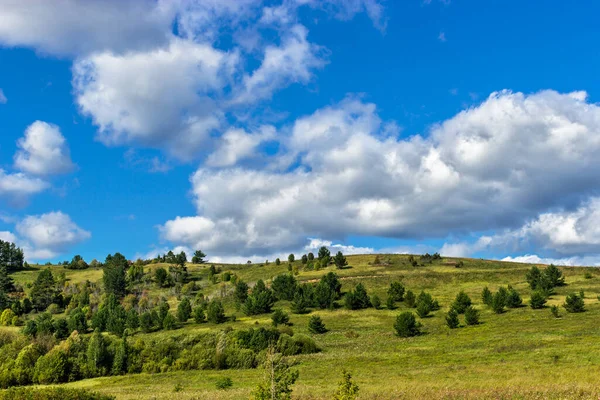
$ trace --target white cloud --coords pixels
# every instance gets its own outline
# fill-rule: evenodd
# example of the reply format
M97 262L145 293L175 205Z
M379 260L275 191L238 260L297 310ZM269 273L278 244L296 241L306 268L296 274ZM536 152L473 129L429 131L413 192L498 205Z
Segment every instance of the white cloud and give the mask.
M8 173L4 170L0 168L0 197L6 197L17 204L23 204L29 196L39 193L47 189L50 185L46 182L38 178L33 178L21 173Z
M21 239L31 244L31 250L39 254L58 254L75 245L90 238L91 233L81 228L74 223L69 216L61 212L51 212L46 214L32 216L28 216L16 224L16 229ZM29 255L33 258L50 258L54 256L42 257Z
M20 150L15 154L15 167L23 171L36 175L51 175L67 173L75 169L70 157L70 152L66 140L62 135L58 126L41 121L36 121L27 128L25 132L25 136L17 142Z
M502 261L511 262L531 264L551 264L569 266L600 266L600 257L580 257L558 258L539 257L538 255L532 254L528 254L523 256L508 257L503 258Z
M210 46L173 38L168 46L148 52L138 52L121 55L101 53L77 60L73 69L77 103L83 113L91 116L95 124L100 127L99 140L108 145L137 144L165 149L172 156L182 159L194 158L199 150L207 141L211 132L221 126L222 116L209 94L219 95L220 90L224 87L238 61L238 55L217 50Z
M350 245L335 244L331 241L314 238L310 238L310 242L303 248L308 252L318 252L319 249L324 246L328 248L333 255L339 251L341 251L344 255L361 254L370 254L375 252L375 249L368 247L358 247Z
M275 138L275 128L268 126L264 126L257 132L249 133L242 129L231 129L224 133L220 140L220 144L216 151L209 155L206 164L210 166L223 167L236 165L239 161L254 155L256 149L261 143Z
M7 99L7 98L4 93L2 89L0 87L0 104L6 104L8 100Z
M2 12L0 16L0 43L12 47L31 47L42 53L62 55L77 55L110 49L118 52L134 49L145 49L163 43L171 26L175 10L165 6L162 1L158 2L150 0L56 0L51 2L43 0L1 0L0 5Z
M15 243L16 241L16 236L12 233L8 231L0 231L0 240L7 242Z
M600 183L597 173L600 163L596 155L600 149L600 106L586 102L585 92L562 94L550 90L529 95L504 91L493 94L481 104L433 127L428 137L416 136L399 139L387 135L373 105L350 99L300 119L293 125L288 136L281 139L281 151L264 170L237 168L213 170L202 167L190 178L199 216L167 222L163 227L163 238L175 244L197 242L202 248L219 255L234 251L238 254L270 254L279 249L298 249L308 236L336 240L349 235L367 235L403 238L440 238L452 234L500 229L515 229L544 212L587 198ZM464 248L454 247L455 254L464 252ZM202 229L194 229L201 221Z

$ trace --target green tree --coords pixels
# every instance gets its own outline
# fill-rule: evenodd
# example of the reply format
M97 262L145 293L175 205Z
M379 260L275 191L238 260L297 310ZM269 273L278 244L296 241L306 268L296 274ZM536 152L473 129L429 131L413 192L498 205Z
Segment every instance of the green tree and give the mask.
M248 297L248 290L249 290L248 286L245 282L241 280L237 280L234 291L234 297L237 303L240 304L244 304Z
M392 310L396 308L395 306L395 302L393 297L389 296L388 295L386 302L386 307L388 310Z
M329 263L331 258L331 254L328 248L324 246L322 246L319 250L318 254L318 258L320 263L323 268L326 267Z
M327 332L327 330L321 318L317 315L313 315L309 320L308 327L309 331L314 334L322 334Z
M379 309L381 306L381 301L379 297L375 294L371 296L371 302L372 306L376 309Z
M127 312L126 323L126 327L131 330L134 331L140 326L139 315L137 311L133 308Z
M565 278L560 270L555 265L551 264L545 269L544 274L547 278L551 286L554 287L563 286L565 283Z
M280 274L275 277L271 285L271 288L276 298L280 300L286 300L291 301L294 297L294 295L297 289L297 282L292 274Z
M416 307L416 297L412 291L410 290L409 289L406 293L405 298L405 300L404 300L407 306L407 307L412 308Z
M58 318L53 321L53 323L54 337L59 340L66 339L69 335L70 333L67 320L63 318Z
M446 322L446 324L450 329L454 329L459 327L459 322L458 313L455 308L451 308L448 312L445 318Z
M87 331L87 322L86 317L84 313L81 308L77 307L69 314L68 321L68 325L69 331L77 331L78 333L85 334Z
M314 259L315 258L313 253L311 252L309 252L307 256L307 257L309 261L313 261Z
M122 298L126 293L126 273L129 264L126 258L121 253L116 253L112 255L109 254L106 258L103 268L103 280L105 292L108 294L113 294L118 298Z
M479 324L479 312L473 306L469 306L465 311L464 316L465 314L465 323L468 325L475 325Z
M305 254L304 255L303 254L301 258L301 262L304 266L305 265L308 263L308 258L306 254Z
M354 292L353 290L345 294L345 307L350 310L364 309L372 306L369 297L365 288L361 282L355 286Z
M544 292L540 290L535 290L537 291L532 292L530 299L530 307L533 309L542 309L545 305L547 300Z
M195 306L193 310L193 317L195 322L197 323L201 323L205 322L205 318L204 307L202 306Z
M33 285L30 295L34 306L37 311L43 311L51 304L56 301L59 294L60 293L56 286L56 283L50 269L43 269L38 275Z
M398 336L403 337L410 337L419 335L421 332L420 330L421 324L417 322L415 317L412 312L407 311L402 313L397 316L394 326L394 328Z
M514 288L509 285L508 288L508 294L506 298L506 306L510 308L516 308L521 307L523 301L520 295Z
M127 337L125 334L122 339L118 343L115 350L112 367L112 375L119 375L123 374L127 372L128 359L129 355L129 349L127 341Z
M154 274L154 278L157 285L157 286L161 287L165 287L169 286L168 284L168 280L169 276L167 271L164 267L160 267L155 270Z
M342 371L342 378L338 384L338 388L334 394L333 400L353 400L358 397L359 389L358 385L352 381L352 376L344 368Z
M153 319L150 312L145 312L140 315L140 327L142 331L142 332L147 333L151 331L153 327Z
M467 308L467 307L471 306L472 303L470 298L465 292L461 290L457 295L451 307L453 309L458 313L456 314L463 314Z
M281 263L280 258L276 258L275 263L278 267Z
M175 317L170 313L167 313L162 322L162 325L163 329L168 330L172 330L176 328L177 326L177 321Z
M292 387L300 375L297 370L293 370L281 354L276 353L273 346L269 346L267 350L264 366L264 377L253 393L253 400L291 400Z
M483 289L481 297L483 304L488 305L486 306L491 306L492 302L493 295L492 293L487 286Z
M200 250L196 250L192 258L192 263L197 264L201 264L206 262L204 258L206 257L206 254L204 253Z
M190 317L192 313L192 308L190 300L186 297L185 296L179 304L177 310L177 319L182 323L187 321Z
M293 263L295 261L295 257L294 254L289 254L288 258L288 262L291 263Z
M340 269L347 265L348 265L348 263L346 257L342 254L341 250L340 252L339 250L334 258L334 262L337 268Z
M400 282L396 281L392 282L391 281L390 287L387 292L388 296L392 298L395 301L401 302L404 298L405 288Z
M505 302L505 296L500 290L494 294L492 298L491 305L492 310L497 314L500 314L504 312Z
M572 313L577 313L585 311L585 306L583 297L578 295L574 293L568 294L563 305L567 312Z
M221 302L215 299L214 299L208 304L207 311L207 321L215 324L219 324L225 322L226 318L223 306Z
M287 313L280 309L276 309L273 313L271 317L273 326L276 327L279 325L287 325L289 322L289 317Z
M102 376L106 374L107 364L109 361L109 354L106 347L106 344L102 335L98 329L96 329L89 340L86 354L87 356L88 370L92 378L93 377Z

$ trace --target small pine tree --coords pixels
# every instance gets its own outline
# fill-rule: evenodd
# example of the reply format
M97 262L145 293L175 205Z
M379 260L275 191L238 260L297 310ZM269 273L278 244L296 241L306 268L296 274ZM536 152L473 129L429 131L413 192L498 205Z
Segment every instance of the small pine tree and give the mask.
M487 286L483 288L482 295L482 302L486 305L491 307L492 301L493 296L492 293Z
M371 296L371 302L372 306L376 309L379 309L381 305L381 301L379 297L375 294Z
M470 306L465 310L464 316L465 314L465 323L468 325L475 325L479 324L479 312L474 307Z
M405 302L408 308L415 308L416 304L416 297L412 291L410 290L409 289L406 293L405 298Z
M492 310L497 314L500 314L504 312L505 302L505 298L502 292L498 291L493 295L491 305Z
M97 328L92 335L88 343L87 352L88 370L91 376L101 376L105 374L107 363L109 359L109 355L106 348L106 344L102 335Z
M280 258L276 258L275 263L278 267L281 263Z
M172 330L176 328L177 326L177 321L175 317L170 313L167 313L167 314L163 320L162 325L163 329L168 330Z
M530 307L533 309L541 309L544 307L547 300L545 295L543 291L539 290L535 290L531 295L530 300Z
M272 324L275 328L279 325L287 325L289 322L289 317L287 313L280 309L276 309L272 315L271 320L272 318Z
M179 304L177 310L177 319L182 323L186 322L190 317L192 313L192 310L191 303L188 297L184 297L180 303Z
M453 304L452 304L451 308L455 310L457 314L462 314L465 312L466 308L470 306L472 303L470 298L464 291L460 291L457 295Z
M403 337L410 337L419 335L421 332L420 330L421 324L417 322L415 317L412 312L407 311L402 313L397 316L394 326L394 328L398 336Z
M339 383L336 391L334 395L333 400L355 400L358 396L359 390L359 386L353 382L351 374L344 369L342 372L342 378Z
M574 293L572 293L567 296L563 305L567 312L572 313L577 313L585 311L585 306L583 298Z
M218 324L222 323L226 321L226 317L224 311L224 309L221 302L217 300L212 300L209 304L207 310L207 321L213 323Z
M288 262L291 263L293 263L295 261L295 257L294 254L289 254L288 258Z
M201 323L205 322L205 318L204 307L200 306L196 306L193 310L193 317L195 322L197 323Z
M430 305L423 301L418 301L417 304L416 311L419 317L421 318L425 318L429 316L431 311Z
M269 346L266 353L264 367L265 374L263 379L254 391L253 396L253 400L287 400L291 399L292 387L298 378L300 373L296 370L292 370L289 365L281 354L276 354L274 346Z
M340 269L347 265L348 264L346 258L342 253L341 251L338 251L335 257L334 258L334 262L337 268Z
M392 310L396 308L394 298L390 296L389 295L386 301L386 307L388 310Z
M522 306L522 299L520 295L515 289L510 286L508 288L508 294L506 298L506 306L510 308L517 308Z
M448 312L445 318L446 322L446 324L450 329L454 329L459 327L459 323L458 312L453 308L451 308Z
M552 315L556 318L560 318L559 311L559 307L556 305L552 305L550 308Z
M405 288L400 282L395 281L390 284L390 288L388 290L388 296L392 297L394 301L398 301L399 302L403 301L404 298Z
M327 332L327 330L321 318L317 315L313 315L310 319L308 324L308 328L311 333L316 334L322 334Z

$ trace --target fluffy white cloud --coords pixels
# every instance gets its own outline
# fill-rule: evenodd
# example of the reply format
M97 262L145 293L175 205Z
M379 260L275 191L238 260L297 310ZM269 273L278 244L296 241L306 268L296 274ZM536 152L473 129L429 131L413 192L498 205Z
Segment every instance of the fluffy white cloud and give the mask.
M255 154L256 149L261 143L275 138L275 128L270 126L264 126L257 132L249 133L242 129L229 129L221 138L219 146L216 151L209 155L206 164L210 166L223 167L236 165L241 160L250 157Z
M579 257L558 258L540 257L534 254L528 254L528 255L513 257L506 257L502 259L502 261L511 262L531 264L551 264L569 266L600 266L600 257L596 256L592 257L591 256Z
M9 231L0 231L0 240L7 242L10 242L15 243L16 241L16 236L12 233Z
M400 139L387 135L373 105L351 99L298 120L281 144L284 150L272 159L271 169L259 170L236 168L213 170L202 167L191 177L199 217L166 222L162 236L174 243L198 241L205 250L222 252L233 251L243 254L271 253L282 247L298 249L307 237L340 238L350 234L396 237L444 237L448 235L497 229L515 229L544 212L586 198L600 182L597 172L600 161L595 155L600 149L600 107L587 102L585 92L563 94L548 91L527 95L505 91L493 94L479 106L464 111L433 128L428 137L416 136ZM186 229L179 233L182 227L174 222L186 221ZM465 250L456 247L452 250L457 254ZM194 225L201 222L202 228L196 231ZM300 165L290 171L289 165Z
M4 93L2 89L0 87L0 104L6 104L8 100L7 99L7 98Z
M70 157L70 152L66 140L62 135L58 126L41 121L36 121L27 128L25 132L25 136L18 141L19 150L15 155L15 167L23 171L36 175L51 175L67 173L75 169Z
M91 116L95 124L100 127L99 138L106 145L139 144L166 149L173 156L183 159L191 159L207 140L211 132L220 127L222 116L209 94L218 94L238 62L238 55L217 50L208 45L198 44L174 37L168 46L148 52L131 52L124 55L101 53L77 60L73 68L74 84L77 102L82 112Z
M61 212L52 212L45 214L32 216L28 216L16 224L16 229L20 238L27 243L31 245L30 248L37 253L37 256L29 256L36 259L41 258L52 258L52 254L56 255L77 244L90 238L91 233L81 228L74 223L69 216ZM46 257L40 257L39 254L46 254Z
M350 245L335 244L331 241L314 238L310 238L310 242L303 249L309 252L318 252L319 249L324 246L328 248L333 255L339 251L346 255L359 254L368 254L376 252L373 248L369 247L358 247Z
M0 168L0 197L5 197L17 204L22 204L30 196L41 192L47 189L50 185L45 181L38 178L30 177L22 173L8 173L4 170Z

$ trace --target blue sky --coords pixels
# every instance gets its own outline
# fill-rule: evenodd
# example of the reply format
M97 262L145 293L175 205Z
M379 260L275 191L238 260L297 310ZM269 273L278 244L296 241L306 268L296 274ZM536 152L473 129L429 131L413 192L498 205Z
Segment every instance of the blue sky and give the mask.
M0 239L16 241L31 261L59 261L80 254L88 260L119 251L131 258L152 256L170 249L203 250L215 261L261 260L313 250L324 244L346 253L439 251L448 255L573 264L600 264L600 206L597 152L600 148L599 68L598 2L528 1L229 0L115 1L0 2L4 22L0 30Z

